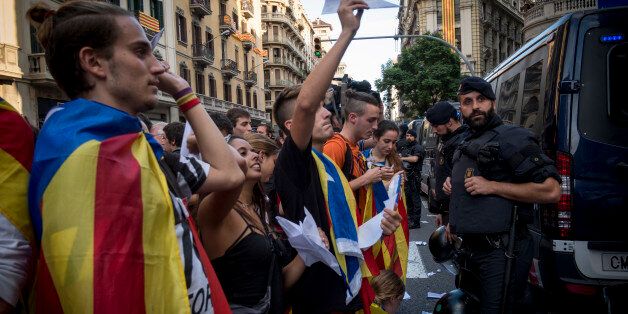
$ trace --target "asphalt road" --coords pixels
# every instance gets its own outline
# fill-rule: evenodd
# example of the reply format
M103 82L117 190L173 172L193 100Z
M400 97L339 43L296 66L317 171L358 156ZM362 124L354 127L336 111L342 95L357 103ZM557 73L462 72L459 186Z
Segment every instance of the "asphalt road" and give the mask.
M399 313L431 313L438 299L436 298L428 298L428 292L432 292L440 294L450 291L454 289L454 276L439 264L434 262L427 246L428 245L421 245L417 242L423 242L427 243L429 237L435 228L434 217L427 212L424 200L421 228L410 230L410 236L409 257L406 287L406 291L411 297L403 301L400 308Z

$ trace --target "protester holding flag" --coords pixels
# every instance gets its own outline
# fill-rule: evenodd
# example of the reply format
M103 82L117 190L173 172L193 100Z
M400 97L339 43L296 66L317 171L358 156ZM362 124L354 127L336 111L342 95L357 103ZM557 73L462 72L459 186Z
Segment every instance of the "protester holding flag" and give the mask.
M30 265L34 247L34 237L28 212L27 191L34 147L34 134L30 126L10 104L0 97L0 257L0 313L11 313L22 296L22 291L32 273Z
M36 145L29 191L29 204L36 240L40 248L35 290L35 312L64 313L139 313L148 312L171 313L230 313L229 307L182 200L175 196L176 182L166 177L160 168L162 149L150 134L142 132L137 113L156 107L158 89L171 94L196 135L200 152L211 168L203 189L214 192L238 190L245 177L229 147L185 80L169 71L169 66L155 58L145 33L131 12L106 2L72 1L63 4L55 11L42 4L33 5L26 15L38 29L38 39L44 48L48 67L56 82L72 100L56 109L45 122Z
M401 227L396 230L393 235L385 237L384 240L374 245L376 261L378 262L378 269L393 270L405 283L408 257L409 231L403 184L398 187L399 195L395 202L397 210L402 218L401 223ZM396 152L396 144L399 134L399 130L394 122L387 120L379 121L378 128L373 132L373 137L376 143L374 148L363 151L364 157L366 158L368 168L383 167L391 168L393 173L398 174L403 177L400 182L404 182L404 177L402 161ZM383 180L372 184L374 202L376 207L379 207L378 212L384 207L384 203L388 198L388 193L386 192L390 187L390 178L383 177Z

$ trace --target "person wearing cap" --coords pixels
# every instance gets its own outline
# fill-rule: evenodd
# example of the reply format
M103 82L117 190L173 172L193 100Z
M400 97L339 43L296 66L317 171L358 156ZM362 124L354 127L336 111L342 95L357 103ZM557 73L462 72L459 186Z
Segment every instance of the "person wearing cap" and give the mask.
M454 153L451 177L444 184L445 191L451 193L447 234L450 240L455 236L462 238L463 253L457 261L479 278L480 288L475 294L481 300L481 313L517 312L524 308L516 303L522 300L528 272L532 261L532 243L526 225L531 222L532 203L556 203L560 198L560 177L551 159L544 155L533 133L526 129L512 125L505 125L495 111L495 95L490 84L479 77L467 77L462 80L458 93L463 119L470 129L468 135ZM514 255L506 256L509 244L514 246ZM510 244L510 233L514 227L514 242ZM504 289L505 282L510 284ZM510 264L510 273L506 273Z
M453 155L455 150L465 137L468 130L468 126L461 123L460 114L449 101L439 101L426 111L426 118L431 125L433 131L439 138L439 143L437 147L433 167L435 179L435 185L433 197L430 207L430 211L436 213L436 226L445 225L448 223L449 209L449 196L443 190L443 185L447 177L451 176L452 163Z
M406 201L406 205L408 212L408 225L410 229L420 228L421 209L422 204L420 196L420 183L422 162L425 155L425 151L421 145L416 141L417 135L415 130L411 129L406 132L406 144L400 149L400 156L406 171L406 175L407 181L405 187Z

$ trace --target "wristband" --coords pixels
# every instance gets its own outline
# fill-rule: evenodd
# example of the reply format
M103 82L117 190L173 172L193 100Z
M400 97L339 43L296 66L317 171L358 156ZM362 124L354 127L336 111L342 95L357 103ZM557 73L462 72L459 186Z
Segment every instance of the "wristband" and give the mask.
M200 101L190 87L188 87L180 91L175 94L174 97L179 108L181 112L185 113L192 108L200 104Z

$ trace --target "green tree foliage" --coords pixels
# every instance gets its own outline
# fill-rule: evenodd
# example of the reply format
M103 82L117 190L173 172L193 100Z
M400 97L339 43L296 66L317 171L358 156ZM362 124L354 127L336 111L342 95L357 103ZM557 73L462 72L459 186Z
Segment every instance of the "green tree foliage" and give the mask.
M382 78L376 81L376 86L379 92L388 92L384 100L390 102L389 96L391 88L395 88L403 102L407 104L406 108L402 108L406 117L415 117L422 114L432 105L439 100L456 99L456 93L461 75L459 58L457 54L444 44L428 38L417 38L414 45L402 51L397 63L393 64L390 60L382 66ZM425 34L430 36L440 37L440 34Z

